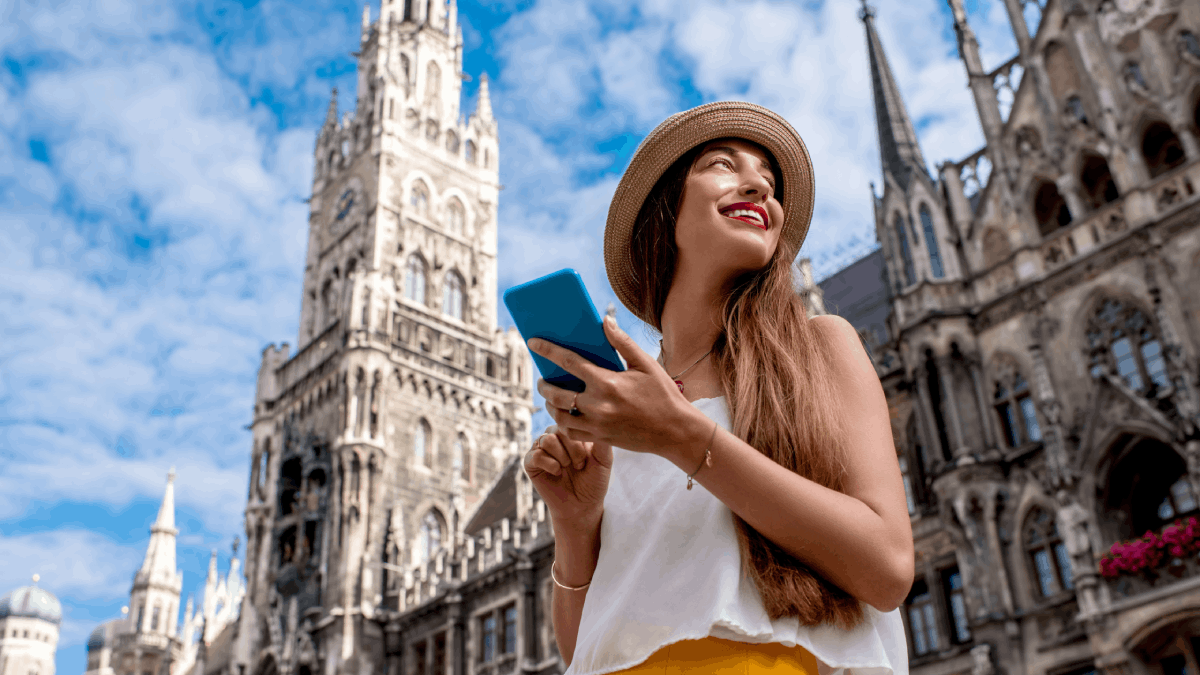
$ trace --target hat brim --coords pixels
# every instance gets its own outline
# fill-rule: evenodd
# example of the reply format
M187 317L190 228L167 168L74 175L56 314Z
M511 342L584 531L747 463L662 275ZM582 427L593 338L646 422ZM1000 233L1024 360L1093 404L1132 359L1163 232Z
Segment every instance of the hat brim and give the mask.
M644 315L634 296L634 282L629 268L631 239L634 223L646 199L661 176L672 164L692 148L709 141L728 137L741 138L761 145L773 155L782 174L784 222L779 241L781 253L791 259L797 254L806 236L813 212L815 186L811 160L804 142L796 131L784 118L764 107L747 102L724 101L705 104L671 116L651 131L638 147L618 185L610 205L604 236L604 253L606 269L611 286L622 303L641 320L653 325L651 318Z

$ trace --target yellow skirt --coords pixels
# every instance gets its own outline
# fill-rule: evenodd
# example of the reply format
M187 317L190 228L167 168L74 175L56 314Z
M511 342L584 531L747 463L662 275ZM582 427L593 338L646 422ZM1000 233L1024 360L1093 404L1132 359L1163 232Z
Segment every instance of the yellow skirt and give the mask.
M818 675L817 659L803 647L787 647L779 643L753 644L712 637L697 640L687 640L668 645L658 650L642 663L611 675L767 675Z

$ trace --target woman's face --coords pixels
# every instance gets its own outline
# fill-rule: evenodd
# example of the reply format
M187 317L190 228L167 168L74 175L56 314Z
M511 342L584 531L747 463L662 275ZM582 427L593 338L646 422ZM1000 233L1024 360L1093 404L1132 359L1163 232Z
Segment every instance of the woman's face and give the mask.
M746 141L726 139L710 143L703 148L688 174L677 218L676 243L679 252L678 267L693 266L727 277L761 269L769 263L777 248L784 218L782 206L774 195L775 180L767 155L759 147Z

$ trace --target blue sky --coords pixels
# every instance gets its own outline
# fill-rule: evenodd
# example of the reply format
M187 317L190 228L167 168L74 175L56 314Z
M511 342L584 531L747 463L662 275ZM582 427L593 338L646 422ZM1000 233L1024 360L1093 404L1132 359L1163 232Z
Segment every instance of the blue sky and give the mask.
M260 351L268 344L296 340L314 139L336 85L345 111L351 106L362 4L355 2L77 0L50 2L0 1L0 438L0 594L23 583L35 572L66 606L57 666L61 675L83 672L86 635L98 622L118 615L143 554L169 467L176 466L180 565L186 592L199 593L211 548L220 549L222 570L239 530L248 477L250 412ZM702 102L736 97L766 105L786 116L805 138L817 166L817 213L803 252L825 273L874 240L868 182L880 179L859 2L772 2L765 0L463 0L458 11L465 38L465 110L472 110L480 73L488 73L501 139L500 289L567 265L580 271L601 308L614 298L604 276L599 245L607 204L626 161L640 139L668 114ZM965 157L983 144L943 0L877 0L880 31L931 163ZM1015 51L1000 0L981 0L967 5L990 67ZM631 328L649 350L652 337Z

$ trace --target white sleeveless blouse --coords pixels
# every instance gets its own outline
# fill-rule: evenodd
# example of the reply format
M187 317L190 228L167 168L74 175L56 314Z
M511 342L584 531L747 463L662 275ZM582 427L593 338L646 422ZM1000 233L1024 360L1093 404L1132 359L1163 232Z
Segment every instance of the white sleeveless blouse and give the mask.
M583 608L573 661L564 675L599 675L635 666L669 643L710 636L750 643L778 643L805 648L817 658L820 675L874 675L908 675L907 646L899 608L884 614L865 604L866 619L854 630L846 631L830 626L806 627L793 616L770 621L754 582L742 576L739 550L732 511L697 482L689 492L683 472L661 456L614 448L614 464L604 505L599 558ZM692 404L727 430L731 424L724 397L697 400Z

